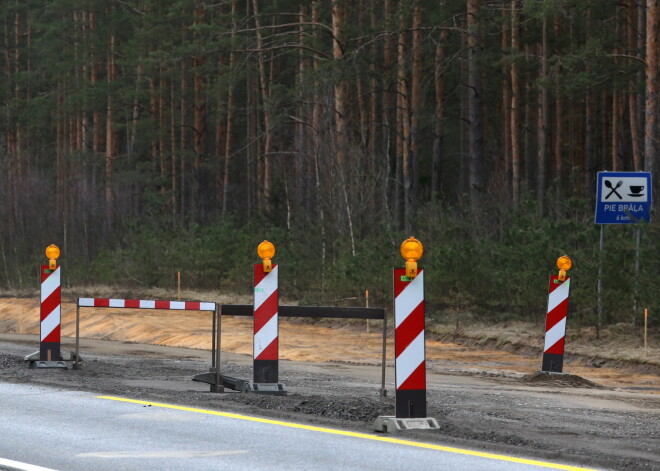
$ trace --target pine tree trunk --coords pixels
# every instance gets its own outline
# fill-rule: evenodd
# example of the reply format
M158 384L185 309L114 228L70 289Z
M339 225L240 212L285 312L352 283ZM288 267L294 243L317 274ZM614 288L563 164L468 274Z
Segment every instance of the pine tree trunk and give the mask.
M646 5L647 10L646 31L646 92L645 115L644 144L644 170L653 173L656 168L659 150L658 135L658 113L660 113L659 93L660 79L660 0L647 0ZM658 176L654 174L654 181L658 182Z
M205 62L205 57L201 54L195 54L193 57L193 90L194 94L193 99L194 110L193 115L193 151L195 155L193 162L195 188L193 189L195 205L201 219L205 220L208 210L206 203L206 197L202 193L206 190L201 185L201 168L206 157L206 102L204 96L204 80L203 73L201 69ZM202 5L197 5L194 12L194 25L200 25L204 23L204 9Z
M444 116L445 112L444 101L445 89L444 78L445 44L450 33L446 30L442 30L436 48L434 71L435 105L434 130L433 149L431 172L431 197L432 201L436 201L440 196L441 188L442 166L444 158Z
M554 138L553 149L555 169L554 177L559 188L563 187L564 177L563 134L563 102L561 94L560 78L561 72L561 66L559 63L556 67L554 76L555 94L555 103ZM557 38L562 34L561 27L561 21L559 17L555 15L554 22L554 33Z
M336 76L334 82L336 153L338 165L341 173L344 174L346 167L346 158L348 147L348 116L349 112L348 101L348 89L343 70L344 64L343 40L344 20L346 14L344 4L344 0L332 0L332 29L333 33L332 48Z
M587 190L591 189L595 183L595 171L596 167L595 160L595 140L596 132L595 128L596 108L596 98L592 87L588 86L585 92L585 107L584 162L585 179L584 183ZM593 14L592 10L588 8L586 22L586 33L588 37L592 34L593 26L592 18ZM591 74L591 68L588 64L587 69L587 74ZM587 194L594 194L588 191Z
M114 123L114 98L111 92L107 97L106 122L105 170L105 187L106 223L108 228L112 226L114 221L115 200L114 187L114 161L116 154L115 132L113 127ZM115 58L116 37L114 31L111 31L109 41L109 48L107 66L107 82L111 88L116 77Z
M186 66L182 61L180 69L180 85L179 122L180 135L179 138L180 166L181 183L180 184L180 214L185 215L192 206L187 198L189 178L186 178L188 166L186 160L186 155L188 144L188 124L186 112L187 106L187 91L188 87L186 75Z
M409 230L406 225L407 198L411 183L410 140L409 99L407 85L406 63L407 53L407 37L404 8L399 9L399 32L397 46L397 157L397 184L397 220L399 227Z
M237 0L232 0L231 8L232 28L230 43L231 50L229 60L229 68L230 82L227 93L227 100L226 131L224 155L223 175L222 215L227 216L230 191L230 181L232 154L234 119L234 86L236 53L234 51L234 47L237 28Z
M383 205L389 212L389 208L395 206L394 217L389 213L387 218L396 220L397 191L397 185L391 186L392 169L390 160L392 144L396 142L396 90L393 78L393 71L395 52L395 35L386 35L383 46L383 61L382 65L383 75L382 124L383 128L381 149L383 157L381 161L382 177L382 187ZM384 20L385 28L390 31L395 28L393 14L393 0L384 0ZM396 164L394 165L394 175L396 180Z
M382 96L381 92L380 81L377 74L377 64L375 60L369 65L369 72L371 76L369 88L369 136L367 153L369 174L373 176L377 176L377 156L379 151L378 142L378 102L379 96ZM377 25L376 0L370 0L370 22L371 30L375 32ZM378 45L374 41L370 49L372 58L378 57Z
M641 171L643 167L643 160L641 151L639 131L639 112L636 89L636 78L631 78L628 88L628 105L630 129L630 135L632 151L632 164L634 171ZM639 58L636 34L638 11L638 0L628 0L627 5L627 41L628 49L634 56Z
M502 66L502 114L503 120L502 124L503 140L502 156L498 170L500 174L499 177L503 179L507 188L512 188L511 157L511 103L512 99L511 84L511 67L507 61ZM507 51L511 46L511 20L507 21L508 16L510 12L503 7L502 12L503 17L501 35L501 41L502 51Z
M472 209L475 210L481 206L485 188L484 179L484 142L483 119L483 90L481 80L481 73L478 61L480 53L480 39L479 26L480 0L467 0L468 64L468 110L470 167L469 177L470 185L470 201Z
M518 204L520 197L521 173L521 147L520 124L520 114L521 92L519 67L517 58L513 59L511 66L511 161L512 183L512 198L514 205ZM519 16L520 0L511 0L511 46L512 54L517 56L520 51L520 33Z
M618 171L622 170L620 163L620 121L621 113L620 92L616 88L613 92L612 101L612 118L611 137L612 135L611 144L611 149L610 153L611 157L611 171Z
M271 163L272 159L271 155L272 141L271 119L269 106L269 88L267 80L261 28L261 22L259 14L258 0L252 0L256 30L256 35L258 52L257 52L259 76L260 89L263 108L264 142L262 155L260 156L261 166L263 172L261 176L262 186L259 193L258 205L260 210L269 212L269 207L271 196Z
M93 153L97 153L101 151L102 130L101 125L101 113L97 107L93 107L92 116L92 149ZM90 67L90 80L92 90L97 89L99 82L99 63L98 54L93 42L90 47L91 48L90 57L91 62ZM96 28L96 18L94 12L90 11L88 13L90 33L90 36L94 37L97 33Z
M419 170L421 147L420 141L421 137L422 89L422 32L421 30L423 13L420 0L414 0L412 24L412 65L411 88L411 127L410 131L411 163L411 174L409 178L410 184L406 200L406 209L407 233L412 233L412 222L417 219L416 213L418 204L419 192Z
M540 213L543 214L545 206L545 195L547 188L547 143L549 104L547 85L545 84L548 74L548 17L544 15L542 22L542 37L540 59L539 82L541 82L540 89L537 134L537 197Z

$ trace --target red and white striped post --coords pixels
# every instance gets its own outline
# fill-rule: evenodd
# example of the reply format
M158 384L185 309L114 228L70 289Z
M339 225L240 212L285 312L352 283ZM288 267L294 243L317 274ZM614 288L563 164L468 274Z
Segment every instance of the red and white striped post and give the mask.
M566 256L562 256L557 262L560 271L558 276L554 275L550 276L548 301L546 319L544 350L542 362L542 372L562 373L563 365L566 325L570 285L570 277L566 277L566 272L571 266L571 260Z
M424 292L424 275L423 270L419 270L416 278L411 278L406 275L405 269L394 269L394 287L395 305L394 310L395 332L395 383L396 389L395 414L397 418L415 418L426 417L426 378L425 355L425 315Z
M263 264L254 264L254 318L253 357L253 383L278 383L278 315L279 305L278 282L278 266L270 262L275 253L275 249L272 243L265 241L258 246L258 254L263 260Z
M423 252L422 244L414 238L405 240L401 247L401 254L407 260L405 269L394 269L394 312L395 334L395 384L396 388L395 413L396 418L426 418L426 384L424 276L423 270L418 270L416 261L420 258Z
M46 255L49 259L49 265L42 265L40 272L41 299L40 308L40 340L39 361L52 361L56 362L61 360L61 353L60 349L61 337L61 284L60 267L55 263L60 254L59 247L52 245L46 249Z

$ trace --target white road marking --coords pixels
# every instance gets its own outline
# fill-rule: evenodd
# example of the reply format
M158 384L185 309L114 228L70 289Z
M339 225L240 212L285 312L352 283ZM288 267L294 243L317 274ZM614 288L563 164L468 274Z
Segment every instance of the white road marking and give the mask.
M7 467L12 470L31 471L55 471L55 470L26 463L0 458L0 466Z
M74 456L77 458L109 458L107 459L119 458L123 459L130 458L148 458L152 459L161 458L179 458L183 459L198 458L202 458L243 454L248 452L245 450L221 450L217 451L152 451L138 452L128 451L106 452L97 452L79 453Z

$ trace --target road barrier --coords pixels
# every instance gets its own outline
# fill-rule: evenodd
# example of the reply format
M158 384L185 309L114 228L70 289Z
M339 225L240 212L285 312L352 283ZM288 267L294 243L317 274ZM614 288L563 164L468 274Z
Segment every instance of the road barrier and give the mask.
M214 333L216 329L216 324L219 324L219 316L217 303L192 301L171 301L149 300L118 299L106 298L78 298L76 308L76 349L75 354L76 362L74 367L78 368L79 341L80 308L120 308L143 309L169 310L203 311L213 312L212 319ZM212 340L211 359L212 369L214 369L219 362L219 344L214 336Z
M254 296L253 319L254 323L253 344L253 383L278 383L278 309L279 305L278 288L278 269L276 264L271 265L271 271L265 272L263 264L254 264Z
M570 277L566 277L566 272L571 266L571 260L566 256L562 256L557 260L557 265L560 270L559 275L551 275L549 283L547 312L546 317L544 350L542 362L542 371L549 373L562 373L564 353L566 325L570 285Z
M394 269L394 290L395 304L394 313L395 335L396 418L415 418L426 417L426 383L425 338L424 271L420 270L415 278L406 277L404 269Z
M196 375L193 380L210 384L212 391L222 391L225 387L243 392L278 395L287 395L285 384L278 383L279 365L279 317L295 317L361 319L383 319L383 342L381 396L386 396L385 383L386 339L387 328L386 313L384 309L374 308L357 308L285 306L279 306L278 275L278 265L271 263L276 251L274 245L265 239L257 248L257 253L262 260L262 264L255 264L253 273L254 299L253 305L230 305L224 304L220 306L220 316L212 334L220 346L221 339L221 315L246 316L253 316L253 382L230 377L219 373L219 347L218 352L217 367L209 372Z
M46 255L50 260L48 265L41 265L40 270L40 342L39 351L25 357L30 368L68 368L69 357L68 352L63 356L61 350L61 268L57 265L56 261L60 254L59 248L51 244L45 251Z
M387 395L385 384L387 325L386 309L382 308L342 307L320 306L278 306L278 317L289 318L323 318L346 319L374 319L383 321L381 369L381 382L380 395L383 397ZM193 380L207 383L211 385L211 391L221 391L225 387L239 391L266 394L285 395L286 391L282 383L253 383L224 375L218 375L218 367L211 372L196 375ZM217 344L221 345L221 325L220 318L226 315L233 316L248 317L254 315L254 305L220 304L219 309L220 316L218 322L214 326L213 336L217 339ZM219 347L216 364L220 366ZM217 389L213 389L214 385Z
M438 429L439 425L435 419L427 417L426 390L425 329L424 270L417 267L417 261L423 253L423 246L417 239L409 238L401 245L401 254L406 261L406 269L395 268L393 272L394 301L395 347L395 384L396 388L395 409L395 416L379 416L373 425L377 431L388 432L410 429Z

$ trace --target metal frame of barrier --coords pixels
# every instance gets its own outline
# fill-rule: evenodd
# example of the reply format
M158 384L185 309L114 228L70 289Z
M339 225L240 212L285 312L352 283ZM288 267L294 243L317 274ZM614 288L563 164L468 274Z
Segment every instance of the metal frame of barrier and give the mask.
M387 313L385 308L347 307L317 306L279 306L278 315L282 317L352 319L374 319L383 321L382 339L381 380L380 397L388 395L385 386L386 356L387 328ZM219 320L214 325L213 335L217 344L215 365L220 365L220 352L221 326L220 319L222 315L241 316L246 317L253 316L254 305L219 304ZM214 370L215 375L215 386L223 384L229 386L222 380L229 378L219 374L219 367Z
M79 347L79 339L80 307L93 308L118 308L141 309L168 310L183 310L192 311L213 312L212 319L212 328L215 333L217 324L219 324L219 315L218 304L214 302L182 301L137 300L123 299L97 298L77 298L76 307L76 344L74 369L78 369ZM212 368L216 366L216 360L219 359L219 342L216 346L216 338L212 338L212 347L211 358Z

